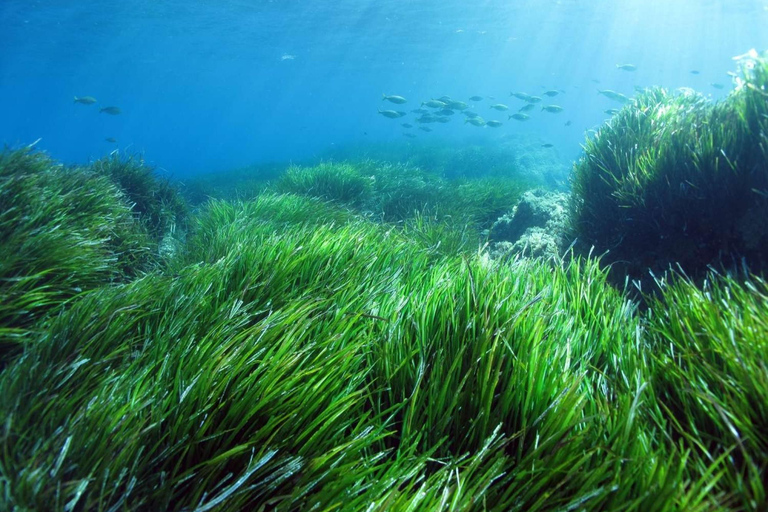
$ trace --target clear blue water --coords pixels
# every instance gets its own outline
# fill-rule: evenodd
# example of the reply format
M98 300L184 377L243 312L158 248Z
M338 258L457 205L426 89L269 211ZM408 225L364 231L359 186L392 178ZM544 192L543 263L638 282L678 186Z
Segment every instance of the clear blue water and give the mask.
M319 158L330 150L355 145L417 145L425 141L458 145L479 139L491 143L517 137L554 146L551 151L565 164L578 157L586 131L607 119L604 109L621 106L596 93L598 87L632 95L635 86L691 87L719 98L732 86L727 72L736 68L731 58L752 48L768 49L768 0L535 0L513 1L398 0L274 1L216 0L79 0L0 0L0 143L16 146L42 138L38 146L66 163L86 162L116 149L142 152L150 162L178 176L261 163ZM470 95L491 96L515 110L524 103L508 95L514 90L537 94L551 88L566 91L550 101L565 108L556 115L534 109L528 122L507 121L507 113L489 110L487 98L473 107L486 118L505 121L501 128L478 128L462 123L460 117L408 140L400 123L413 122L414 114L394 121L377 114L377 108L415 109L422 100L446 95L466 101ZM382 93L403 95L410 101L401 107L380 101ZM73 104L73 96L95 96L98 105ZM120 106L121 115L98 114L99 106ZM636 72L618 70L616 64L636 64Z

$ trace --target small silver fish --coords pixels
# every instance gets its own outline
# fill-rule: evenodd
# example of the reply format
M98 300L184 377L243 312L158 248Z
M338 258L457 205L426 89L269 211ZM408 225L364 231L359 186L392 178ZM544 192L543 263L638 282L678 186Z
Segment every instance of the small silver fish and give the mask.
M483 97L475 95L470 97L469 100L477 102L483 100Z
M406 115L406 112L397 111L391 110L384 110L378 109L378 113L388 118L394 119L397 118L402 117Z
M514 119L520 121L525 121L529 119L531 117L526 114L520 113L516 113L511 115L510 116L509 114L508 119Z
M494 128L502 126L504 124L500 121L496 120L489 120L491 121L487 121L486 125Z
M632 72L636 71L637 70L637 66L632 64L617 64L616 67L621 70Z
M90 96L86 96L80 97L75 96L74 99L74 103L78 103L86 105L90 105L96 103L97 101L96 99Z
M500 111L505 111L509 109L509 107L503 104L493 104L495 105L492 105L488 108L494 109Z
M556 105L549 105L542 107L542 109L540 110L546 111L552 113L559 113L563 111L564 110L562 106Z
M100 109L99 108L99 113L106 113L112 115L117 115L121 114L121 110L119 107L113 106L107 106L109 107L104 107Z
M382 101L386 100L396 104L403 104L407 102L407 101L408 100L401 96L395 95L390 95L382 94Z

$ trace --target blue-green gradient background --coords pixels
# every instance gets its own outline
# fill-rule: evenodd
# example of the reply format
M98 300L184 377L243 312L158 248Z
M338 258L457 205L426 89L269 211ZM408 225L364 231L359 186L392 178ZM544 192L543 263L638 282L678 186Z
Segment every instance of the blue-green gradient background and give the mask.
M586 132L607 119L604 109L621 106L596 93L598 87L632 95L635 86L689 87L722 98L732 86L726 71L736 69L732 57L753 48L768 49L768 0L561 0L487 1L425 0L251 1L239 0L124 0L119 1L1 0L0 5L0 143L16 146L42 138L38 146L66 163L86 162L116 149L143 153L147 161L180 176L266 162L298 161L322 157L335 148L447 142L452 145L481 141L491 144L521 136L537 143L554 143L553 153L565 165L577 158ZM410 100L401 110L415 109L421 100L447 95L465 101L472 95L492 96L516 110L523 103L509 96L511 90L540 94L545 87L567 91L550 101L566 108L560 115L534 110L529 122L507 121L506 113L492 114L484 100L474 107L485 117L506 122L500 129L465 126L462 116L408 140L400 124L414 119L414 115L394 121L377 114L377 108L394 107L381 101L382 93L403 95ZM117 105L124 111L119 117L98 113L98 106ZM96 96L100 105L74 105L73 96ZM635 73L616 69L620 63L636 64ZM116 137L118 144L106 143L105 137ZM722 91L711 86L712 82L726 85Z

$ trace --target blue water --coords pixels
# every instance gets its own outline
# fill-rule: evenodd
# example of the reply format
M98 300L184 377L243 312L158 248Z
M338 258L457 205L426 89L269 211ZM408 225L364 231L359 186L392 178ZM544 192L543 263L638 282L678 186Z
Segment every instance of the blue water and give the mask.
M596 93L598 87L633 95L635 86L690 87L720 99L732 86L726 72L735 69L732 57L753 48L768 49L768 0L489 0L485 1L427 0L246 1L242 0L78 0L0 0L0 142L14 146L42 139L37 146L66 163L84 163L115 150L142 152L148 161L179 176L262 163L319 158L336 148L365 145L445 143L458 147L470 141L501 142L521 138L537 144L553 143L552 153L565 165L577 158L587 130L595 128L608 117L603 110L620 105ZM403 138L402 122L413 122L414 114L394 121L377 114L377 108L414 109L424 100L445 95L466 101L470 95L492 96L515 111L524 103L508 95L514 90L540 95L546 89L563 89L565 93L544 102L561 105L566 110L555 115L535 109L528 122L507 121L507 113L489 110L487 98L473 107L487 119L503 120L501 128L478 128L463 123L460 116L412 139ZM382 93L403 95L410 101L401 107L380 101ZM73 96L97 97L98 105L74 104ZM97 113L100 106L120 106L119 116ZM621 71L616 64L636 64L636 72Z

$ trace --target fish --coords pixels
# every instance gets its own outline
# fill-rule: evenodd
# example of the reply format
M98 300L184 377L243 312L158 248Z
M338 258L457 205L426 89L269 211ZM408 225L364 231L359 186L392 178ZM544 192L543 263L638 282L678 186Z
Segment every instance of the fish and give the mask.
M450 121L450 118L445 116L442 116L435 119L435 121L439 123L446 123Z
M486 125L494 128L502 126L504 124L500 121L496 120L491 120L486 122Z
M472 117L474 118L469 118L465 119L465 124L468 123L478 127L483 126L485 126L486 122L480 117Z
M423 108L420 108L416 109L410 111L413 113L422 114L426 114L430 112L429 110Z
M414 126L409 123L404 123L400 125L403 127L406 128L411 128Z
M109 107L104 107L100 109L99 108L99 113L106 113L112 115L117 115L121 114L121 110L119 107L113 106L107 106Z
M527 112L534 109L535 108L535 104L531 103L528 103L522 107L517 111L520 112Z
M526 114L520 113L516 113L511 115L510 116L509 114L508 119L514 119L520 121L525 121L529 119L531 117Z
M711 83L710 85L714 88L721 90L724 88L724 85L719 83Z
M563 112L564 108L558 105L549 105L542 107L541 111L542 110L545 111L552 113L558 113Z
M546 144L542 144L541 147L546 148L552 148L554 145L550 143L544 143Z
M96 99L90 96L86 96L80 97L74 96L74 103L78 103L86 105L90 105L96 103L97 101Z
M416 122L421 124L424 123L429 123L436 122L437 118L437 117L430 114L425 114L415 119Z
M475 102L484 100L483 99L483 97L476 95L474 96L472 96L468 99L471 101L475 101Z
M285 54L281 55L281 61L295 60L296 56L291 54Z
M592 79L591 81L594 83L598 84L602 82L598 79Z
M604 114L605 113L609 115L613 115L617 114L620 110L621 109L611 108L609 109L604 110Z
M508 110L508 106L507 106L503 104L496 104L492 105L488 108L494 109L500 111L504 111Z
M545 95L551 97L557 96L560 92L561 91L555 90L549 90L542 93Z
M112 137L108 137L104 139L107 142L112 143L116 143L118 142L117 139L116 139Z
M421 126L417 129L424 131L425 132L429 132L434 131L429 127L425 126Z
M695 75L699 75L700 73L700 71L696 70L692 70L691 69L690 74Z
M422 106L426 106L432 108L438 108L442 109L446 107L446 103L442 101L432 99L421 104Z
M469 106L469 105L461 101L454 100L450 100L446 102L445 101L447 108L455 110L464 110L470 107Z
M392 118L393 119L405 116L406 112L390 110L384 110L378 109L378 113L388 118Z
M514 92L510 93L510 96L514 96L514 97L522 100L527 101L531 96L525 93L521 92Z
M444 95L439 98L436 99L439 101L441 101L445 103L452 101L450 97L446 95Z
M633 72L637 70L637 66L632 64L617 64L616 67L621 70Z
M403 136L410 138L416 138L416 135L412 133L403 133Z
M470 118L479 117L479 115L477 112L471 111L463 111L462 113L466 116L464 117Z
M454 111L450 109L446 108L440 110L435 112L436 115L443 116L447 116L454 115Z
M542 101L542 98L535 96L530 96L525 100L529 103L538 103Z
M395 95L390 95L382 94L382 101L386 100L396 104L403 104L407 102L407 101L408 100L401 96Z
M570 126L571 126L572 122L573 121L569 120L563 125L567 127Z
M627 103L631 100L626 96L620 93L610 90L598 90L598 93L603 95L612 100L623 103Z

